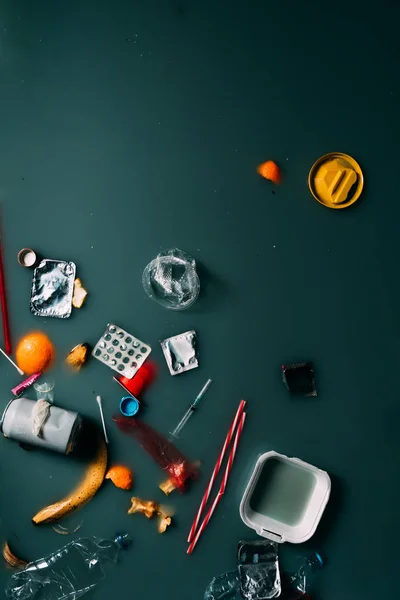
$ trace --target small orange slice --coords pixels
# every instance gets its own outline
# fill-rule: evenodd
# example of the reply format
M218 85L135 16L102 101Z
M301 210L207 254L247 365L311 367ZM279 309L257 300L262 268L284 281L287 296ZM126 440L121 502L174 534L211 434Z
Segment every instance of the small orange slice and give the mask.
M281 181L281 172L277 164L274 161L270 160L259 165L257 169L258 173L264 178L271 181L276 184L279 184Z
M110 479L116 487L126 490L130 490L132 486L133 474L131 470L127 467L123 465L113 465L108 471L105 476L106 479Z

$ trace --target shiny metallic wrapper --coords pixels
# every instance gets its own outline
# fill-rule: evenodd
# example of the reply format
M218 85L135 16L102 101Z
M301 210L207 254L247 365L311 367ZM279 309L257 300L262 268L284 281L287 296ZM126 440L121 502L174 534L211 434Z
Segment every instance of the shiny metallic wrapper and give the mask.
M30 311L37 316L61 318L67 318L71 315L72 309L72 303L73 289L76 271L76 265L72 262L43 259L34 272L31 291Z
M19 396L23 394L25 390L29 388L34 383L39 379L42 374L42 372L40 371L30 376L22 382L13 388L12 389L11 391L15 396Z
M171 375L175 375L198 367L197 342L197 336L195 331L193 330L162 340L160 343Z

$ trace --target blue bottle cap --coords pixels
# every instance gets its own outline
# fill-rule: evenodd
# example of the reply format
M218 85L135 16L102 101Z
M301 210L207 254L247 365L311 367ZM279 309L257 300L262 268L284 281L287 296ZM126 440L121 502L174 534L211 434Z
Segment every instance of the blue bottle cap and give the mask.
M139 408L139 403L137 399L135 397L131 396L126 396L121 399L120 404L120 411L123 415L128 416L133 416L138 412Z
M132 541L129 535L130 534L118 532L115 535L115 541L119 544L122 549L126 549L131 545Z

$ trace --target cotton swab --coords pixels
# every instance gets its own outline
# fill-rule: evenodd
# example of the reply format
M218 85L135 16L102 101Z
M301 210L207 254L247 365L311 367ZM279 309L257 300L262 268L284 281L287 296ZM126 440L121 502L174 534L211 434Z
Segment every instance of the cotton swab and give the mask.
M15 368L19 373L22 377L24 374L24 373L13 361L3 350L4 349L0 348L0 351L3 355Z
M96 400L98 404L100 412L102 423L104 434L104 436L106 444L110 443L109 442L107 434L105 422L103 412L102 405L102 401L100 395L96 396Z

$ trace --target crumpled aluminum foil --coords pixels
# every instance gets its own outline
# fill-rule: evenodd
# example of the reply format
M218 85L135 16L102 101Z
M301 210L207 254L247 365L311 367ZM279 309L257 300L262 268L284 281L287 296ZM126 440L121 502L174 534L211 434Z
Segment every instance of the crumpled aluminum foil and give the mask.
M34 272L31 291L30 309L33 314L37 316L63 318L67 318L71 315L72 309L72 301L73 289L76 271L76 265L72 262L43 259Z
M170 309L177 310L182 310L187 308L193 304L198 296L200 288L200 284L196 269L196 263L193 257L178 248L174 248L161 253L147 265L143 272L142 281L144 289L148 296L162 305Z
M197 344L197 336L195 331L193 330L165 339L160 342L171 375L175 375L192 369L198 367Z

